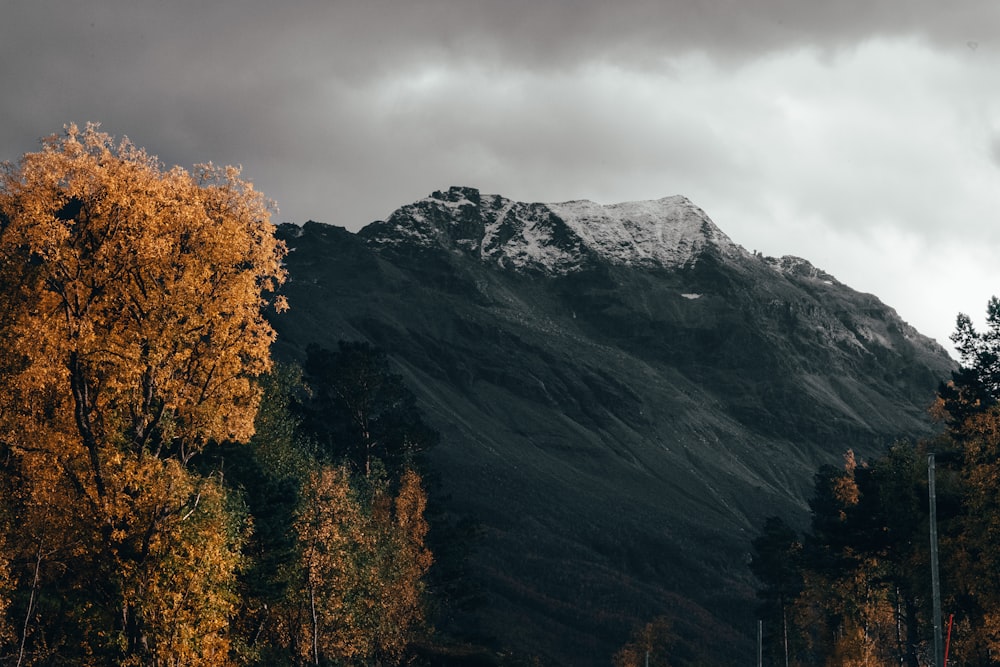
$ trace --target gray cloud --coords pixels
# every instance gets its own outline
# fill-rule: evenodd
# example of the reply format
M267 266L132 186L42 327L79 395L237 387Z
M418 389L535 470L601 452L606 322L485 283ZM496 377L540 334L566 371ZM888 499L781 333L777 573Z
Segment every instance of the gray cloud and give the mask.
M884 296L913 322L930 310L950 326L953 309L980 311L978 301L968 305L906 303L913 276L880 277L857 260L856 244L899 254L885 266L917 274L937 247L959 258L962 246L952 243L957 219L982 251L999 245L997 169L1000 161L995 73L1000 62L1000 5L991 0L943 3L938 0L700 0L505 0L303 0L278 4L268 0L106 0L99 2L5 0L0 28L0 159L14 159L67 122L101 121L105 130L148 148L169 165L209 161L244 165L244 174L281 207L280 221L315 219L356 228L436 189L462 183L519 199L552 201L585 197L606 203L684 193L694 199L738 242L774 254L804 254L845 280ZM964 283L1000 283L985 260L962 267Z

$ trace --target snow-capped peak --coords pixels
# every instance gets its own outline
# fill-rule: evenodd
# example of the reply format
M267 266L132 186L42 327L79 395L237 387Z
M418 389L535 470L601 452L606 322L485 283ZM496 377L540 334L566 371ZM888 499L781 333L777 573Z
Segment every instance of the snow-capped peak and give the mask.
M372 242L382 246L403 244L427 247L437 246L477 255L483 261L514 269L540 270L547 273L564 274L580 270L596 259L618 264L657 267L677 267L690 264L708 245L727 256L745 252L716 227L704 212L682 196L606 205L583 200L552 204L530 204L512 201L497 195L483 195L475 188L453 187L446 191L439 191L397 211L385 222L374 223L361 232Z
M742 251L708 217L704 212L685 197L677 195L656 200L638 201L607 205L602 205L586 200L552 204L547 206L578 235L586 246L615 263L673 267L685 265L709 244L714 245L722 253L728 255Z

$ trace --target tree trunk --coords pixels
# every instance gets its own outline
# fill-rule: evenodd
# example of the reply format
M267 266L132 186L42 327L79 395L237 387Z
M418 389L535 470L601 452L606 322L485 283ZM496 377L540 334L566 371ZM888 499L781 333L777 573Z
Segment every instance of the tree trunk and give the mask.
M42 553L42 545L40 541L36 553L36 555L31 590L22 630L22 634L16 666L21 667L25 658L26 644L30 623L31 617L34 611L37 598L37 594L40 577L40 569L43 558Z
M126 640L126 657L138 657L140 665L152 665L148 639L141 620L138 616L134 607L123 601L122 606L122 619Z
M320 660L318 646L318 617L315 602L315 593L313 585L310 582L309 589L310 602L312 622L312 638L314 661L314 665L320 665Z
M74 400L74 414L77 428L88 454L94 477L96 490L99 498L103 500L106 495L106 490L98 450L98 442L92 426L91 415L93 408L85 375L78 353L74 350L70 355L69 366L71 390Z

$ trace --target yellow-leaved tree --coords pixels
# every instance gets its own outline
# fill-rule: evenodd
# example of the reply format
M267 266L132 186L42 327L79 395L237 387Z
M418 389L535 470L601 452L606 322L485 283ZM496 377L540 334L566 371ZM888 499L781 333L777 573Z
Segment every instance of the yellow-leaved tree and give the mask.
M424 622L424 578L434 559L424 543L429 528L424 515L427 500L420 476L411 469L403 471L395 498L385 483L378 481L361 492L353 486L349 467L325 465L312 474L305 485L295 523L299 552L299 586L291 592L287 611L289 639L301 663L319 665L331 660L341 664L398 664L409 642Z
M347 662L373 654L374 636L359 622L357 605L351 602L371 596L367 590L370 584L365 565L374 547L363 511L351 488L349 471L344 467L324 466L310 476L303 491L303 503L295 522L300 551L301 584L299 590L294 592L288 616L295 617L291 639L301 661L306 664L320 664L321 660L338 659Z
M4 166L0 178L0 439L7 515L18 517L4 542L19 600L12 644L22 665L54 653L72 664L224 665L228 656L227 617L234 603L230 591L245 530L218 477L199 475L188 464L207 442L224 439L246 441L252 434L259 393L253 379L269 370L273 332L261 312L283 278L284 247L273 235L268 202L232 167L163 168L157 159L126 140L116 142L92 124L43 139L41 149Z
M419 628L425 621L424 578L433 562L433 556L426 544L429 525L425 516L427 497L420 475L410 467L402 472L397 494L392 502L393 512L375 511L375 517L382 530L384 548L380 579L383 583L379 607L376 613L378 633L377 657L388 660L397 660L411 639L415 628Z

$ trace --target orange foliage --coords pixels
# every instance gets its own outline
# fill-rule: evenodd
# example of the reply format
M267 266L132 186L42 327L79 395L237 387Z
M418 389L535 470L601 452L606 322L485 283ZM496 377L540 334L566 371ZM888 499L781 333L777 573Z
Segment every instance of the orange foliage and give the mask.
M7 611L11 601L10 597L13 590L13 584L10 573L10 563L8 558L5 540L2 534L0 534L0 647L7 645L13 638L13 633L11 627L6 619Z
M841 503L844 508L852 507L858 504L860 497L858 486L854 476L858 465L853 450L849 449L844 456L844 469L846 474L836 477L833 483L833 487L834 497ZM840 519L845 521L846 517L844 510L840 510Z
M357 554L371 544L363 530L363 518L358 504L353 497L346 469L326 467L311 475L303 494L304 503L295 524L300 546L303 581L298 609L298 647L301 658L318 662L321 655L348 659L371 654L371 642L354 618L356 612L351 608L349 594L360 586L362 560Z
M677 640L672 623L669 618L662 616L654 619L640 628L633 632L629 642L614 655L612 660L614 667L642 667L647 664L666 667L671 664L670 657L673 647Z
M370 507L352 487L347 467L325 467L312 475L306 486L296 525L301 554L302 582L297 598L297 612L290 613L299 658L318 664L321 660L368 661L375 659L398 660L416 628L423 624L423 578L433 560L424 543L428 528L424 513L427 499L419 475L410 469L403 473L397 497L391 498L384 487L375 487Z
M121 453L189 456L209 438L245 440L252 434L258 392L249 379L270 369L269 347L275 334L262 315L262 291L273 290L283 279L283 248L274 237L265 200L231 168L199 167L194 175L176 167L164 173L154 158L125 141L116 146L91 124L82 133L71 125L64 137L48 137L41 152L25 155L17 168L8 167L0 181L0 256L5 259L2 334L11 373L7 382L15 392L4 408L16 410L15 418L3 420L3 440L17 446L26 426L63 440L52 445L58 452L74 446L99 449L112 443ZM97 450L90 473L99 478L105 453Z
M433 556L425 546L428 524L424 516L427 500L420 476L410 468L402 474L398 494L393 502L394 510L392 515L381 518L382 548L381 588L379 597L378 636L379 655L397 659L411 637L413 629L425 621L423 603L424 577L433 562Z
M233 528L220 485L185 468L210 439L249 439L260 394L253 380L271 367L269 348L275 334L261 314L267 297L284 279L282 244L274 238L266 200L231 167L198 166L192 174L178 167L164 171L156 159L126 140L116 143L93 124L82 130L71 124L64 134L45 138L41 151L24 155L17 165L6 164L0 178L0 439L9 452L21 522L8 536L8 552L36 560L51 583L59 571L75 573L79 581L59 584L82 589L93 576L108 582L104 596L68 611L89 643L81 650L99 664L100 650L112 650L120 664L223 664L228 650L224 627L231 602L227 594L238 559L239 529Z

